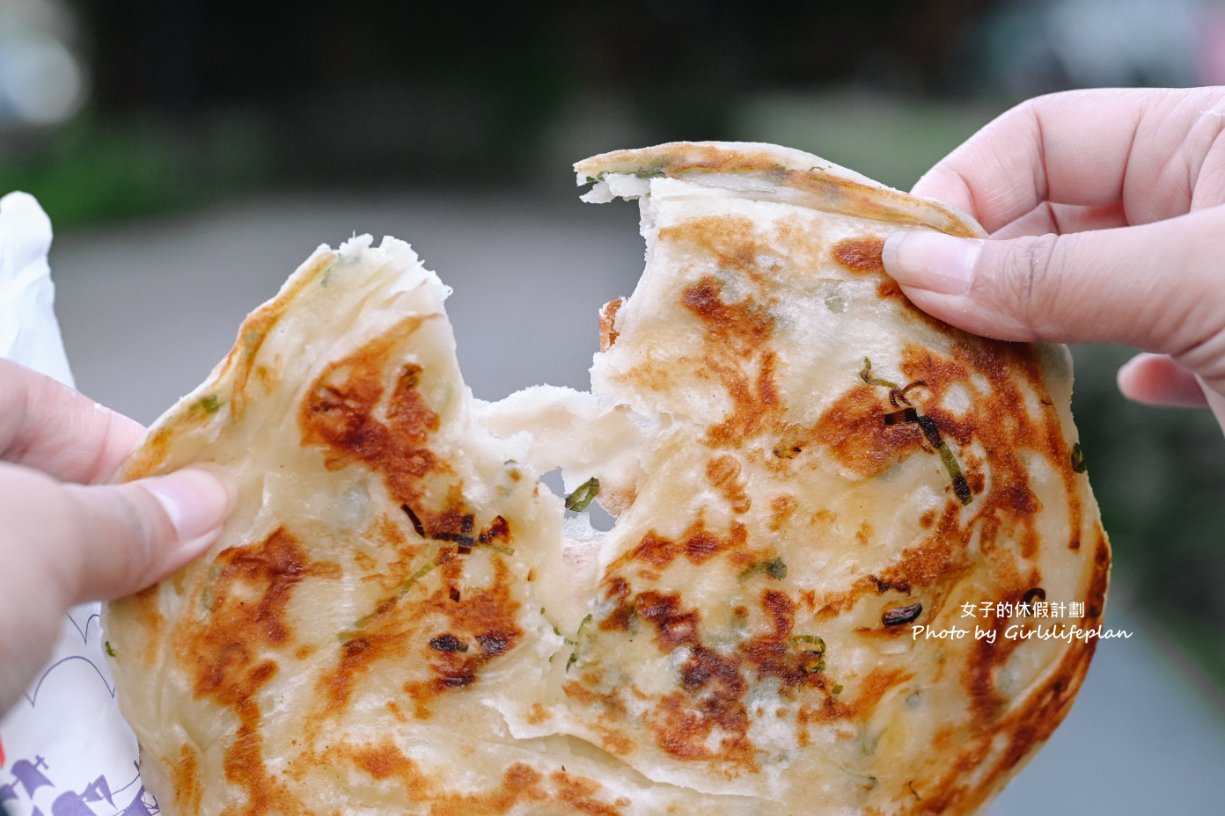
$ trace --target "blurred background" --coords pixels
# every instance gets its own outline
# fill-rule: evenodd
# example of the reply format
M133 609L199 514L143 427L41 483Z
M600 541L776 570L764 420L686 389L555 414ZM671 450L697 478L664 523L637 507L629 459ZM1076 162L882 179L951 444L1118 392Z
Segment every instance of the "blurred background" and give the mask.
M315 245L362 232L403 236L456 289L451 304L465 374L477 395L490 400L539 380L582 387L596 342L595 307L632 288L642 261L634 207L579 205L569 164L593 152L676 139L760 139L806 149L903 189L982 124L1028 96L1073 87L1225 84L1225 4L1208 0L935 0L732 4L697 2L455 4L402 2L276 3L0 0L0 192L21 188L38 196L58 231L51 257L65 339L82 391L147 423L204 376L230 345L237 324ZM1109 623L1136 632L1133 640L1106 642L1068 724L992 811L1078 813L1219 812L1225 786L1225 635L1225 439L1207 413L1142 408L1119 398L1113 376L1127 349L1079 347L1075 414L1116 559Z

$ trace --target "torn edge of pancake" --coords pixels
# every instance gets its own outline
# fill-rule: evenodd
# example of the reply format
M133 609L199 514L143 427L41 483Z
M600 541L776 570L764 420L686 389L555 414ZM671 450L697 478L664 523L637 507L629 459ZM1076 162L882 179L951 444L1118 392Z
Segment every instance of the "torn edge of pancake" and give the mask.
M935 200L920 198L886 186L815 155L798 150L760 143L740 142L674 142L643 149L623 150L601 154L575 163L576 184L593 186L581 199L590 203L605 203L617 198L636 199L651 194L653 179L677 179L751 199L780 202L811 209L907 225L924 226L961 237L985 237L985 231L970 216Z

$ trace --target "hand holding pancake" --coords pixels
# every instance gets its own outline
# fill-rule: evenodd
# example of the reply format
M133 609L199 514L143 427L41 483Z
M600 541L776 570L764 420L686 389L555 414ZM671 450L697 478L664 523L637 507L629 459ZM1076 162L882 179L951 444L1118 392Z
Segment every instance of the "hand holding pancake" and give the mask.
M77 602L123 596L164 577L204 549L214 539L229 504L225 489L210 473L199 468L119 486L103 485L143 434L140 424L98 405L65 386L8 361L0 360L0 519L0 562L4 579L0 597L0 714L14 701L48 652L62 612Z
M638 200L647 262L633 293L604 307L589 392L539 385L490 403L475 399L462 378L444 302L449 290L404 241L355 236L335 250L323 245L240 327L234 348L203 383L156 422L120 475L134 480L209 461L234 485L235 508L209 552L151 590L107 604L102 615L119 704L140 741L142 781L167 816L208 816L240 812L526 816L573 814L755 816L978 812L1060 723L1080 686L1102 627L1110 555L1070 417L1071 369L1064 347L988 341L945 326L914 309L880 267L883 237L899 229L984 237L981 227L949 208L895 191L813 155L765 144L676 143L591 157L574 167L587 201ZM1036 598L1079 602L1063 621L1038 619ZM599 531L582 513L593 499L616 519ZM568 496L555 496L537 480L558 467Z
M968 211L992 234L989 240L956 239L932 231L897 234L885 244L884 264L914 303L935 316L969 331L1002 339L1126 343L1146 350L1119 371L1119 387L1131 399L1154 404L1212 408L1225 426L1225 311L1220 302L1220 237L1225 226L1225 154L1220 138L1225 120L1225 89L1099 90L1057 94L1030 100L994 120L925 175L913 191Z

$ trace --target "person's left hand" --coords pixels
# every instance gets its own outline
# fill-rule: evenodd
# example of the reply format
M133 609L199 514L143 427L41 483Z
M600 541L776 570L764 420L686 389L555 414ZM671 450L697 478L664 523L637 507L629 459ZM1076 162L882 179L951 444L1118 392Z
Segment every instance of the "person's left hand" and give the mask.
M226 487L216 475L202 468L190 468L168 475L117 485L106 484L143 433L141 425L88 399L68 387L7 360L0 360L0 715L9 708L47 658L64 613L71 606L87 600L107 600L135 592L168 575L202 552L216 538L231 503Z

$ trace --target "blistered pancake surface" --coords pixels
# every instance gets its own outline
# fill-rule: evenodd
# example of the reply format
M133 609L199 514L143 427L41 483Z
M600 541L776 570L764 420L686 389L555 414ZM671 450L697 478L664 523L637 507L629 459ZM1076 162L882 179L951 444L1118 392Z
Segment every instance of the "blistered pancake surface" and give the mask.
M632 814L969 813L985 803L1059 724L1084 678L1094 641L1020 636L1058 624L1094 630L1103 614L1110 552L1074 441L1069 357L1062 347L1000 343L966 335L918 313L881 269L882 240L901 228L980 234L966 218L798 152L761 145L678 144L598 156L577 166L594 199L640 198L648 264L635 293L604 308L590 394L539 387L490 405L474 400L460 378L440 282L401 241L360 239L314 253L274 299L247 318L232 352L205 383L156 424L125 472L129 479L207 460L226 472L240 496L233 517L208 555L158 586L109 606L105 619L122 706L141 739L144 777L166 814ZM536 480L555 466L618 516L612 531L598 534ZM1076 602L1077 615L1053 621L1034 614L1047 601Z

